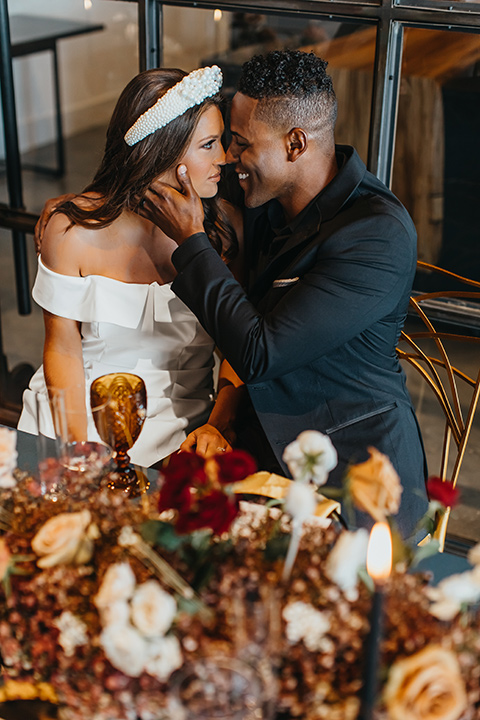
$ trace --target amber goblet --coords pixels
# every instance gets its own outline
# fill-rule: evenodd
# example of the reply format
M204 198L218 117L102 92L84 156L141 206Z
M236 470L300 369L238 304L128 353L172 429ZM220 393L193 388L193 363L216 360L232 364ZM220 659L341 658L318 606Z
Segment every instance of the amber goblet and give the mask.
M138 438L146 417L146 390L144 382L139 376L129 373L111 373L93 380L90 390L90 399L93 417L97 431L102 440L113 448L115 468L110 477L109 486L116 489L123 489L130 495L140 494L148 484L144 473L130 462L128 452Z

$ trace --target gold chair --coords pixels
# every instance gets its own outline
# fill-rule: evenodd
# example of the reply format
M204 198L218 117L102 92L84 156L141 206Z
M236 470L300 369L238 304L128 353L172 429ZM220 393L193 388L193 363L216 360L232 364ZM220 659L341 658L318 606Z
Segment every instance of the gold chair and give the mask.
M480 344L480 338L464 334L455 334L437 330L434 324L439 322L438 317L447 317L455 307L451 300L474 301L480 300L480 282L474 281L428 263L418 261L418 268L446 277L473 289L440 291L417 294L411 297L410 306L424 325L420 331L402 332L397 352L401 360L407 361L418 371L435 395L445 416L445 427L439 475L443 481L450 480L455 487L457 482L467 446L480 394L480 361L477 376L473 378L452 365L445 344L450 341ZM446 513L438 520L433 536L440 542L440 552L444 548L447 526L451 508L447 508ZM468 398L465 411L461 411L460 390L463 384L468 390ZM448 469L449 457L453 463L453 467L448 478ZM452 437L456 449L450 453ZM473 304L473 310L480 314L480 303L477 310ZM405 350L401 347L405 344L410 346Z

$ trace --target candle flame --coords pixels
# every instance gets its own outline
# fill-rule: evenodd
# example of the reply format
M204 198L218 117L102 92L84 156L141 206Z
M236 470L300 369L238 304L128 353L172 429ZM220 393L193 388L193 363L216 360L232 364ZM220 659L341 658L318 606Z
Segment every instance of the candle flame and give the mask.
M392 539L389 525L385 522L377 522L373 527L370 536L367 551L367 569L368 573L373 580L379 582L385 581L390 576L392 565Z

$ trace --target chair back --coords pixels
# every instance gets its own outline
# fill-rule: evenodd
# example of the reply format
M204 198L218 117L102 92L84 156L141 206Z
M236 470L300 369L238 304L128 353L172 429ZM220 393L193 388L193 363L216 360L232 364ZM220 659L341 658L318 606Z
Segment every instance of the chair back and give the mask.
M459 476L480 395L480 355L477 375L471 376L452 364L450 350L458 342L480 344L480 338L467 333L460 334L447 332L443 330L458 312L459 304L470 306L470 310L480 316L480 283L428 263L418 261L418 268L439 276L454 282L456 289L413 294L410 300L410 308L421 322L419 331L402 332L397 352L401 360L406 361L417 370L437 399L445 418L445 425L439 474L443 481L450 480L455 487ZM434 537L440 541L440 550L443 551L450 512L448 507L446 512L437 522ZM459 395L465 396L462 386L467 387L467 401L463 411Z

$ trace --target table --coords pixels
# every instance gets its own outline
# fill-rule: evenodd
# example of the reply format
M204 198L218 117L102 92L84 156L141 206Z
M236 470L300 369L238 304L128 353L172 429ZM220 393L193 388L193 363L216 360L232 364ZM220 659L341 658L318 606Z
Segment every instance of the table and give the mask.
M65 169L64 145L62 120L57 47L58 41L67 38L103 30L105 25L99 23L95 24L48 17L28 15L12 15L10 19L11 51L11 58L21 57L36 53L48 51L52 51L56 128L56 155L57 165L54 169L36 165L28 167L35 170L48 173L58 177L63 176Z
M40 703L22 703L17 701L0 705L0 716L8 720L27 720L28 717L34 720L39 720L40 715L36 713L36 710L43 710L43 709ZM17 445L19 453L19 467L25 467L25 462L35 458L35 436L30 436L19 432ZM332 598L329 604L331 612L335 606L336 602L335 598ZM293 660L293 667L298 668L297 660L301 661L301 657ZM440 558L440 563L443 564L445 559L445 555ZM262 639L257 640L258 648L263 641ZM241 612L238 616L239 622L241 622L242 614ZM54 712L56 708L50 707L48 709ZM82 594L86 594L86 590L81 590ZM307 557L309 557L310 548L307 552ZM107 512L111 513L111 508L109 507ZM261 602L265 601L264 600L263 596L260 601ZM337 637L342 637L343 634L339 636L337 632ZM26 635L26 637L32 637L32 635ZM403 601L405 608L405 597ZM464 569L455 567L454 569ZM88 693L90 693L90 688L88 688ZM332 629L335 627L332 623ZM409 633L406 638L410 637ZM337 621L337 629L339 625ZM475 681L479 681L477 677ZM334 716L338 717L338 713ZM267 618L267 613L264 617Z

